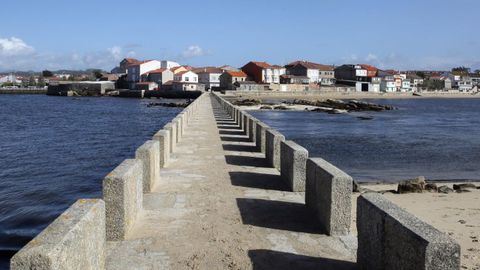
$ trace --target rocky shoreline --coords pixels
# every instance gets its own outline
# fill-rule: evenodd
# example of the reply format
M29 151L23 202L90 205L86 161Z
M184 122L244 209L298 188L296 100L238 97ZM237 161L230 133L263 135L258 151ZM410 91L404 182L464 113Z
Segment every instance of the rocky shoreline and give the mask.
M264 102L259 99L242 99L240 100L233 101L234 105L248 107L253 107L260 110L301 110L315 112L324 112L334 114L354 112L375 111L375 112L391 110L396 110L397 108L392 106L372 103L355 100L341 100L329 99L312 101L300 99L295 99L291 101L284 101L279 104Z

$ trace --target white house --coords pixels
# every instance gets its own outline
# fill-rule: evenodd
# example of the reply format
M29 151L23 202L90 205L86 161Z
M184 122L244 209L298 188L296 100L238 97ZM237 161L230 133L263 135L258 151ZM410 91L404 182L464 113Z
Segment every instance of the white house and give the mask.
M141 75L153 70L160 69L161 67L161 62L156 60L146 60L148 61L143 61L137 64L129 65L127 68L127 82L128 82L131 89L134 89L136 83L141 81Z
M194 72L198 74L198 82L204 84L206 89L219 88L220 86L220 77L224 71L223 69L219 68L210 67L208 68L203 68L195 69Z
M165 60L161 61L161 68L167 69L171 69L175 67L179 67L180 65L179 63L172 61Z
M178 73L174 75L173 88L175 90L191 91L195 91L199 90L199 88L198 75L192 71L184 71Z
M7 76L0 77L0 83L21 83L21 81L17 79L17 77L15 75L11 74L9 75L5 75Z
M395 79L394 79L393 75L388 75L383 77L381 83L380 88L382 92L396 92L397 88L396 87Z

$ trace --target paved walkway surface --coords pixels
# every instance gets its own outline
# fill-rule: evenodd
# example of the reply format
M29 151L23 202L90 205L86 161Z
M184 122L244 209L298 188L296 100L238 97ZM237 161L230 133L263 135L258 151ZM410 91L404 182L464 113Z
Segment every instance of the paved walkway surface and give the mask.
M161 182L151 194L145 194L143 212L125 241L108 243L107 269L354 269L355 254L353 237L336 238L323 235L316 225L315 221L304 205L304 194L287 192L277 170L266 167L263 154L254 152L254 147L247 137L219 106L213 98L206 98L199 108L198 113L190 123L167 168L162 169Z

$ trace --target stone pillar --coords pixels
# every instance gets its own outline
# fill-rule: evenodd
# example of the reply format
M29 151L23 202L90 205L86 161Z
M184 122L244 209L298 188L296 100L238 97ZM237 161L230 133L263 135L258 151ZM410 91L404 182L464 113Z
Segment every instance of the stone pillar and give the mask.
M266 131L269 127L267 125L260 121L257 121L256 124L256 150L261 153L265 153L266 147Z
M11 258L10 265L11 270L37 269L42 270L71 269L105 269L106 246L105 225L105 204L102 200L96 199L80 199L69 208L38 235Z
M160 181L160 155L159 151L160 147L160 143L157 141L150 140L146 142L136 150L136 159L142 160L143 166L143 193L147 193L151 192Z
M268 165L280 171L281 163L281 142L285 142L285 138L284 135L273 129L269 128L270 129L267 129L265 133L266 141L266 154L265 152L267 163Z
M306 171L306 162L308 158L308 151L304 148L292 141L285 141L281 143L281 175L282 179L286 182L290 190L290 191L297 192L305 191Z
M259 121L254 118L255 117L250 116L249 121L249 140L252 142L256 143L256 123Z
M141 160L135 159L127 159L105 177L103 181L103 197L105 202L106 214L106 231L107 241L115 241L124 240L126 235L133 226L138 214L142 210L143 196L143 188L142 184L143 174L143 164Z
M181 140L181 121L179 117L178 116L172 120L172 122L175 127L175 133L176 131L175 137L176 141L174 141L178 144Z
M170 122L164 126L164 129L168 131L170 134L170 153L172 153L174 152L176 148L177 140L176 136L177 136L176 126L174 123Z
M248 121L249 123L248 115L245 113L243 113L243 121L242 119L244 133L247 135L249 134L249 126Z
M379 270L384 269L429 269L456 270L460 269L461 252L460 245L453 239L389 201L379 194L375 193L367 193L360 196L357 200L357 223L358 239L357 262L359 269Z
M153 139L158 141L159 143L159 154L160 158L159 163L160 168L164 168L168 162L170 154L170 132L167 130L161 129L163 130L158 131L153 137Z
M334 236L341 236L349 234L350 231L352 202L352 190L353 180L350 176L326 161L320 158L312 158L307 161L306 185L305 200L307 207L313 211L321 227L326 234Z

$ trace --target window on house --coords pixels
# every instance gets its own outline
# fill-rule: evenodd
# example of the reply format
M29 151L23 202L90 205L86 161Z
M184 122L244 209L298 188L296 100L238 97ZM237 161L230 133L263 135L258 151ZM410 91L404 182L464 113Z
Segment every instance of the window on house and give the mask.
M197 79L196 76L195 78L194 76L193 81L195 81L196 83Z
M189 81L189 77L185 77L185 81L189 82L187 81Z

